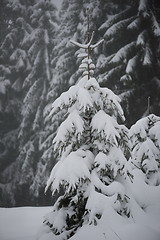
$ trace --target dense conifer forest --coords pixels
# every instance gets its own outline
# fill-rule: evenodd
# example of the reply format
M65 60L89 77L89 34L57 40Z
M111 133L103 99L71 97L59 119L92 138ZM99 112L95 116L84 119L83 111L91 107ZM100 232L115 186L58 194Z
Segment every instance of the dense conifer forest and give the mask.
M62 93L66 91L80 79L81 73L78 68L81 60L77 56L81 53L78 47L72 44L70 39L83 44L88 38L88 23L91 34L94 30L94 42L104 39L103 44L94 49L92 58L95 64L95 76L97 80L98 88L109 88L119 97L126 118L125 125L131 129L130 136L133 141L133 152L139 153L134 149L141 147L134 139L134 124L144 116L144 120L142 125L138 122L139 126L145 125L149 129L154 129L154 124L160 120L152 116L154 123L150 124L147 116L152 113L160 117L160 5L158 0L82 0L64 0L59 11L51 0L1 0L0 7L0 206L44 205L51 204L53 200L48 192L44 196L44 189L51 170L57 161L58 152L54 148L53 143L58 127L65 118L67 110L58 111L50 118L48 113L52 110L52 104ZM143 162L138 162L135 154L135 164L142 168L144 172L148 174ZM154 185L154 178L148 178ZM158 148L157 140L155 138L154 142ZM154 130L146 130L147 135L149 131L154 132ZM153 140L151 134L147 137ZM142 136L141 145L144 140Z

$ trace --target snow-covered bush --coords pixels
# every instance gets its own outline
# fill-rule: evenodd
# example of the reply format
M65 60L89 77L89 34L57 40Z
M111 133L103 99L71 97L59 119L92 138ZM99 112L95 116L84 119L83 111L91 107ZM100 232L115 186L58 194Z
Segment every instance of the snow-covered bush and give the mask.
M129 173L131 177L131 181L128 186L130 193L130 208L132 213L133 221L139 224L142 221L144 225L149 226L150 229L156 229L157 233L159 232L160 210L160 117L153 114L151 114L139 120L131 127L129 131L129 135L131 142L131 154L130 158L125 167ZM154 239L159 239L155 237ZM159 235L160 238L160 232Z
M137 121L131 128L129 133L132 145L131 157L129 161L134 169L140 169L145 175L145 182L150 185L155 185L155 186L160 184L160 117L157 116L153 114L150 114L150 115Z

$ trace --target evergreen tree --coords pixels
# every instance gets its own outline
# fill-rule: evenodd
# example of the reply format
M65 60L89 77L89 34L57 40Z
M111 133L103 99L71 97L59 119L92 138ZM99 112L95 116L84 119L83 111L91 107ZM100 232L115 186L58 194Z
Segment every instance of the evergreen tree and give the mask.
M25 79L23 84L23 88L26 92L23 102L22 111L22 122L21 122L19 135L20 141L20 153L17 160L18 168L22 170L18 174L16 181L18 181L20 185L27 185L27 190L32 192L35 198L38 198L39 194L39 190L43 185L43 179L45 182L45 178L40 180L40 175L42 174L43 162L37 162L41 155L40 143L43 130L43 112L46 102L48 89L49 89L52 74L50 64L51 66L51 54L54 43L55 34L57 26L57 22L56 9L54 5L51 1L47 1L41 0L36 3L33 7L31 17L31 23L34 30L24 40L24 45L28 50L28 54L32 67L31 71Z
M76 233L77 230L85 224L96 224L103 214L105 208L112 207L117 215L125 216L129 216L129 211L125 188L122 182L126 175L124 169L126 161L125 154L128 148L127 130L123 125L119 125L116 120L118 118L124 120L123 112L120 103L120 98L107 88L101 88L96 80L93 76L95 66L92 61L90 53L95 48L102 42L92 45L93 35L87 44L81 44L72 40L73 44L85 50L82 54L82 52L77 56L82 58L82 62L80 68L82 75L77 84L69 88L69 90L63 93L54 101L49 117L54 118L55 111L60 111L66 108L66 119L61 124L58 129L56 136L53 141L55 151L59 151L59 161L53 168L47 184L46 191L51 185L52 194L64 187L64 193L58 199L54 205L52 212L46 216L44 224L45 228L50 234L59 235L59 239L67 239Z
M69 88L69 80L76 68L76 59L74 55L74 50L68 42L76 31L79 21L79 16L81 9L82 4L80 1L72 0L62 1L62 7L59 15L60 21L60 25L57 30L55 40L55 45L52 51L53 52L52 57L52 76L51 85L47 94L47 102L44 111L45 125L45 129L42 135L41 143L41 147L43 154L41 159L45 164L45 175L48 177L53 165L52 164L51 159L57 159L57 154L54 149L52 142L55 136L58 126L63 120L63 115L65 114L65 110L61 112L56 113L53 119L48 118L48 113L51 108L51 103L64 91Z
M21 118L21 108L23 96L22 86L24 80L30 69L29 58L28 60L27 54L23 46L23 41L26 35L30 34L31 29L28 23L26 22L28 11L27 0L24 5L18 1L13 3L12 1L6 1L6 4L3 9L4 10L3 14L7 20L4 19L6 24L4 34L3 32L4 38L1 44L0 50L1 54L0 61L0 113L1 121L0 125L1 145L0 155L1 163L0 165L2 194L3 204L13 204L14 202L10 188L14 177L15 167L16 169L15 162L19 152L18 129L20 124Z
M159 101L159 57L159 53L157 53L157 49L159 49L159 41L160 31L157 14L155 10L155 5L153 1L136 0L138 1L125 1L125 4L120 12L112 14L108 18L101 26L99 29L105 40L104 49L104 55L100 56L97 66L99 69L99 77L98 81L111 88L115 92L121 95L125 108L128 121L128 125L132 124L145 113L147 100L148 96L151 96L151 111L156 114L160 114ZM138 104L142 105L137 110Z
M4 190L1 199L8 203L12 197L5 198L4 194L14 192L17 203L21 202L20 197L25 195L28 204L34 200L28 197L30 188L34 191L33 196L41 197L40 192L58 155L58 151L54 151L53 141L58 127L67 114L67 108L55 113L52 117L47 117L52 107L52 103L62 92L67 90L69 86L79 81L83 68L77 69L82 59L77 57L82 51L72 47L68 40L72 37L76 42L84 42L88 37L88 11L91 15L92 20L89 24L90 29L95 32L94 37L96 41L101 35L105 40L103 46L94 49L94 59L98 58L95 74L97 81L103 86L109 87L122 98L126 113L128 126L143 114L146 115L147 97L151 95L151 106L150 111L159 114L159 52L159 48L158 1L145 1L93 0L80 1L76 0L64 0L60 14L59 28L55 25L55 13L52 9L52 3L48 1L38 1L24 0L1 0L0 29L0 36L0 109L0 172L1 186ZM18 140L19 123L21 123L21 129ZM43 24L47 19L49 19L49 24ZM48 12L46 5L51 6ZM24 98L24 106L21 112L23 100ZM47 33L49 39L47 44ZM43 199L37 201L42 203Z
M9 190L2 192L2 198L6 204L6 197L12 199L10 204L22 204L22 195L25 200L24 204L30 204L35 198L29 199L29 192L30 184L35 196L38 196L39 189L42 181L39 178L39 174L42 170L43 166L42 162L37 163L36 158L38 159L41 154L39 144L43 127L43 110L48 89L50 85L51 73L50 64L51 58L51 54L54 43L55 30L57 26L56 14L56 10L53 4L49 1L39 1L36 3L30 0L26 1L11 1L7 6L11 12L11 18L8 32L1 46L2 55L1 56L1 76L2 74L1 83L1 96L2 116L4 120L1 124L3 130L2 134L1 151L2 164L1 177L3 183L2 188ZM7 119L11 126L7 125Z
M44 114L45 115L46 127L42 146L44 154L42 158L46 161L46 170L52 166L51 159L56 159L58 153L54 149L52 142L55 136L58 125L62 122L66 113L65 109L54 114L53 118L48 118L48 113L51 108L51 103L59 93L68 89L69 84L75 83L80 76L80 70L76 71L77 67L80 62L80 57L76 62L73 50L67 40L73 35L72 30L74 30L74 39L78 41L85 41L88 34L86 20L87 22L86 10L89 9L89 12L92 13L92 20L89 25L91 29L95 31L95 38L97 38L104 33L103 27L105 27L106 21L112 15L111 19L118 19L114 21L125 20L126 17L131 18L135 13L135 18L137 17L141 22L141 26L137 29L137 33L135 35L135 28L131 29L128 35L128 30L124 27L122 30L122 35L119 31L115 38L113 37L114 42L106 41L104 43L103 50L103 54L99 57L95 74L102 86L107 86L109 87L119 94L121 94L127 115L127 124L130 125L140 114L138 111L144 112L148 95L151 94L152 104L158 104L158 89L157 87L156 99L154 100L150 90L150 85L148 88L144 97L140 94L136 95L138 91L136 80L137 78L133 77L132 84L129 82L125 83L125 81L117 81L126 73L122 72L117 74L118 66L116 69L115 65L108 64L108 61L106 57L111 51L115 53L122 45L127 43L138 36L138 31L142 31L146 27L148 32L152 31L151 23L148 21L147 25L144 25L143 17L139 15L136 16L138 5L138 1L134 2L128 1L95 1L86 1L83 4L77 1L64 1L61 14L61 25L59 30L59 34L57 34L57 43L54 52L57 55L53 61L54 72L51 90L48 95L48 99L49 103L46 108ZM146 74L148 78L145 83L142 77L138 75L138 81L143 81L142 86L144 88L150 84L148 74ZM110 81L105 78L108 68L112 68L110 73L116 73L115 76L111 75ZM143 98L143 102L137 111L135 102L138 102L140 97ZM155 13L154 4L149 6L148 10L149 12L152 7L153 15L157 16ZM141 75L141 63L137 68L139 75ZM152 82L158 84L158 78L154 78ZM69 19L68 13L70 16L73 9L75 14ZM150 41L152 33L150 33L146 41ZM99 52L95 49L94 56L98 56ZM134 96L137 97L136 101L132 101ZM77 55L82 51L78 50L75 55ZM156 44L158 39L159 38L155 37L156 41L154 40ZM149 72L151 67L146 66ZM156 71L152 71L158 74L158 67ZM104 35L105 40L109 38ZM157 21L155 17L155 26ZM137 52L139 51L139 47L137 47ZM154 50L152 54L156 54ZM70 66L74 66L71 70ZM97 30L99 27L99 33ZM134 55L134 48L133 53Z
M47 172L51 170L51 166L53 166L53 159L57 159L57 152L54 151L54 147L52 143L56 133L58 126L64 120L65 110L56 113L53 118L48 118L48 113L51 109L52 102L64 91L68 89L70 85L75 84L81 75L81 71L78 70L78 65L80 62L80 58L75 57L82 51L74 48L69 41L73 36L73 40L85 42L88 37L88 24L87 22L89 19L92 12L92 21L89 21L89 27L91 31L95 31L95 39L98 39L97 28L99 27L98 20L103 5L100 0L88 1L66 0L62 2L62 8L60 12L60 26L57 31L55 42L55 46L53 50L53 57L52 64L53 74L52 83L47 96L48 101L44 111L45 123L45 129L42 138L42 142L41 147L43 152L42 161L46 162L46 175L48 175Z
M3 41L6 34L6 30L7 30L9 24L8 23L10 19L9 14L9 12L7 8L8 2L7 0L3 0L1 1L0 16L0 46L2 42Z
M160 190L160 128L160 117L153 114L151 114L139 120L130 128L129 132L129 136L131 140L131 157L127 163L126 168L130 176L131 180L129 184L130 193L130 197L132 200L132 215L135 222L144 217L144 221L146 225L149 225L150 229L158 229L155 231L159 231L159 227L157 224L157 220L160 216L159 208Z
M155 116L154 114L150 114L150 115L137 121L131 128L129 133L132 145L130 162L133 169L140 169L145 175L145 182L150 185L160 185L160 160L159 162L160 156L160 117Z

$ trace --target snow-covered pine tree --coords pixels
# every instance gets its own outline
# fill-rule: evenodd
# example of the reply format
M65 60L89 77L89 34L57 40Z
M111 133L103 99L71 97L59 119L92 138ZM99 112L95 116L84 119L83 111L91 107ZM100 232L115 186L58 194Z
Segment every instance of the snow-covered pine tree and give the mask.
M153 113L159 115L160 111L159 102L160 91L159 84L160 75L159 68L159 50L158 52L160 41L159 43L160 30L156 8L155 1L143 0L137 0L135 1L125 1L123 8L119 8L122 4L119 5L117 15L113 12L104 22L99 29L105 40L104 49L97 62L98 73L98 82L102 82L118 94L121 94L122 102L125 106L127 121L128 125L132 124L140 117L144 114L146 107L147 97L151 95L151 108ZM113 1L113 7L114 9L117 1ZM137 108L140 102L141 107Z
M132 126L129 132L129 134L131 141L132 146L131 153L131 157L129 161L131 164L133 169L138 169L142 171L144 173L145 177L145 181L147 184L157 186L155 185L160 185L160 117L157 116L153 114L151 114L139 120Z
M55 43L54 47L52 51L52 59L51 63L52 67L52 74L51 85L47 94L47 100L45 108L43 113L44 117L45 128L42 135L41 142L41 149L43 154L40 160L45 164L45 175L47 179L52 168L52 164L49 159L56 159L58 154L54 152L54 148L52 142L55 136L56 129L61 122L63 118L63 113L61 112L57 113L52 121L47 117L50 110L52 102L65 90L67 89L66 84L67 86L66 80L67 81L69 74L69 66L72 66L74 69L74 61L72 58L72 56L75 60L73 52L70 52L70 48L68 45L69 39L71 38L70 35L71 33L73 36L73 32L76 31L77 23L77 18L78 12L80 8L80 2L76 3L76 1L71 1L67 0L62 2L62 7L59 15L60 21L55 36ZM70 70L72 71L72 67Z
M97 29L99 26L99 16L102 14L104 5L100 0L88 0L84 1L74 0L66 0L62 2L62 7L59 15L60 21L60 26L57 33L56 39L55 46L53 50L53 56L52 65L54 73L53 75L54 77L52 83L52 88L49 94L49 99L57 94L57 96L68 89L69 84L74 84L77 80L77 71L79 63L76 58L75 53L75 48L70 45L69 41L72 37L76 41L86 42L85 41L88 34L87 31L87 15L88 9L92 16L93 21L90 24L90 29L95 32L95 38L97 38Z
M52 63L52 70L53 68L51 86L47 95L47 104L44 111L45 124L45 128L43 133L42 140L41 148L43 152L41 160L45 163L45 173L44 175L48 178L50 172L53 165L53 161L57 159L57 152L54 151L54 147L52 143L56 133L56 131L61 122L64 120L65 110L56 113L53 118L48 118L48 113L51 109L51 106L53 102L62 92L68 90L69 86L75 83L81 74L77 69L80 60L75 57L78 55L79 50L75 53L76 49L71 45L69 40L73 37L74 40L78 41L82 41L86 39L88 35L87 30L87 22L88 18L87 15L88 9L92 16L93 21L90 24L90 29L92 30L97 29L97 19L99 15L99 0L90 1L88 0L84 2L75 0L65 0L62 4L62 8L60 12L60 25L57 31L55 39L55 47L53 48Z
M57 31L55 42L55 46L53 50L53 58L52 62L53 74L52 83L47 96L48 101L44 111L45 123L45 129L43 133L42 142L41 146L43 153L41 161L45 162L46 176L48 176L48 171L50 172L53 165L54 158L56 162L58 152L54 152L54 146L52 142L54 138L58 127L64 119L65 110L58 112L52 118L48 118L48 113L51 109L51 106L53 102L62 92L67 90L70 86L74 84L81 75L81 71L77 70L81 60L76 57L81 51L72 46L69 41L72 37L76 41L85 42L88 36L87 30L88 26L87 22L90 18L90 14L92 14L92 20L89 24L90 29L95 32L94 36L95 40L98 39L98 35L97 30L100 25L99 20L100 16L105 13L104 5L101 1L97 0L86 0L85 2L77 0L65 0L62 4L62 8L60 12L60 26Z
M54 114L58 111L66 110L66 119L59 127L56 136L53 141L55 151L59 151L59 160L52 170L46 187L46 191L51 185L52 194L63 189L63 193L54 204L53 211L45 216L44 227L40 235L40 239L47 239L47 234L54 238L54 235L58 235L58 239L68 239L77 232L79 228L86 224L97 224L106 210L112 209L112 213L123 216L129 216L129 210L127 204L127 198L123 181L125 178L124 166L127 160L125 156L128 146L127 130L125 126L117 123L117 118L124 120L124 116L120 103L120 98L107 88L101 88L96 80L93 76L95 66L92 61L91 56L91 51L99 45L101 41L96 44L92 44L93 33L88 44L81 44L72 40L73 44L85 50L77 56L83 59L79 68L82 72L82 77L78 80L77 84L69 88L69 90L61 94L52 105L52 108L49 117L54 119ZM110 215L108 218L112 218Z
M130 128L129 132L129 136L131 140L131 156L126 166L129 171L131 178L131 182L129 183L129 187L132 197L132 215L135 222L140 219L144 218L144 223L153 229L156 229L156 231L159 231L159 227L160 211L159 212L160 206L160 151L160 117L153 114L151 114L139 120Z

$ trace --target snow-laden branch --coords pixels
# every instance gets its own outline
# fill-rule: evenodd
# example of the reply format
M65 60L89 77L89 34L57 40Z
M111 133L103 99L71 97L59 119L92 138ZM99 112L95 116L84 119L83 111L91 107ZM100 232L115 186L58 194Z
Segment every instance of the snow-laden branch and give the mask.
M98 43L95 44L90 46L91 48L92 49L93 49L99 46L104 40L105 39L101 39Z
M77 42L73 40L70 40L71 43L79 47L85 49L89 49L87 48L93 49L99 46L104 40L105 39L100 40L99 42L95 44L91 44L94 36L94 32L93 31L90 39L88 43L86 44L82 44Z
M88 43L86 44L82 44L75 41L74 40L70 40L71 43L79 47L84 49L88 49L91 45L93 39L94 33L93 31L90 39Z

